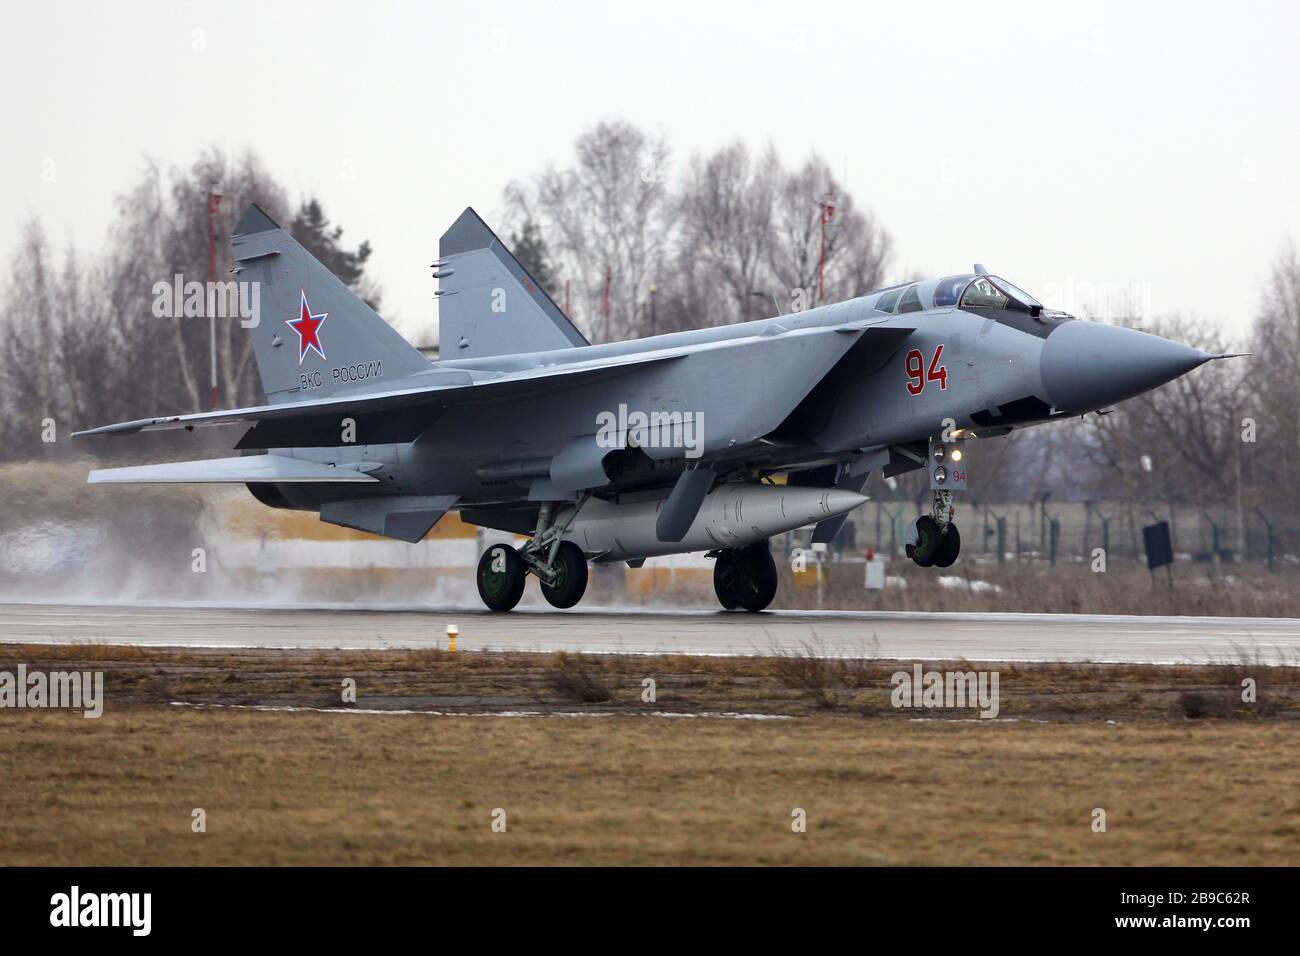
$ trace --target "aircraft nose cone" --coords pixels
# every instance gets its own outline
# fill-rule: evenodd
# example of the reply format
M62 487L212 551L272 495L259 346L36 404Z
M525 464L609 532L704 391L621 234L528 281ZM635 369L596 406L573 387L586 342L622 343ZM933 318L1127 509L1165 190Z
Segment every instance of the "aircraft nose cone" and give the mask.
M1073 412L1092 411L1137 395L1170 381L1210 360L1211 356L1199 350L1137 330L1080 320L1064 322L1050 334L1044 343L1040 364L1043 385L1052 404L1058 410Z

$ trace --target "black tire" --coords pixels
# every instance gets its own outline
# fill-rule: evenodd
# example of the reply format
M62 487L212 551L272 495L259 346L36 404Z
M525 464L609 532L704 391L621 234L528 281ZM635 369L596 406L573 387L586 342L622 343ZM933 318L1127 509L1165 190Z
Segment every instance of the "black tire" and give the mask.
M911 552L912 559L918 566L925 567L933 566L942 552L943 545L941 532L937 522L931 517L926 515L918 518L916 523L917 541Z
M775 597L778 581L776 567L767 540L738 550L733 588L733 593L739 606L752 613L756 613L765 609Z
M541 589L545 600L557 609L566 609L575 606L582 598L588 582L588 566L584 555L579 547L571 541L565 541L560 544L556 555L554 567L556 574L556 579L553 586L541 581Z
M949 567L956 561L960 551L961 541L959 532L955 524L950 523L947 530L942 536L943 540L940 554L935 558L934 566L945 568Z
M515 548L506 544L494 544L486 550L479 561L476 578L480 598L488 609L495 611L509 611L517 605L523 593L526 578L524 564Z
M724 549L718 555L715 561L713 580L716 596L722 607L727 610L733 610L740 605L734 592L736 560L736 552L731 549Z

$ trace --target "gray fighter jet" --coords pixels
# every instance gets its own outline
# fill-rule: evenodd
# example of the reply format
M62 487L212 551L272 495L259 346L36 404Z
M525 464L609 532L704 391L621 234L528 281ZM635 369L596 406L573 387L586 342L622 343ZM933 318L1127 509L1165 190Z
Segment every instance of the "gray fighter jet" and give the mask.
M1086 322L1045 308L1030 295L977 265L972 273L890 287L847 301L762 320L592 346L471 208L442 236L435 268L441 317L440 360L431 363L256 206L251 206L231 237L237 279L260 284L261 317L249 333L267 405L134 421L79 432L82 436L243 423L237 457L92 471L89 482L238 482L269 507L316 511L325 522L417 543L449 509L475 525L528 537L519 548L497 543L486 550L476 571L480 596L492 610L509 610L520 600L528 574L538 577L545 600L559 609L576 605L586 588L589 561L640 564L648 557L703 550L715 559L714 586L722 607L761 611L774 598L778 578L768 542L773 535L814 524L813 543L829 543L858 504L869 474L928 469L934 507L909 527L907 553L919 566L951 566L961 547L951 501L966 479L965 440L1098 410L1172 380L1216 357L1133 329Z

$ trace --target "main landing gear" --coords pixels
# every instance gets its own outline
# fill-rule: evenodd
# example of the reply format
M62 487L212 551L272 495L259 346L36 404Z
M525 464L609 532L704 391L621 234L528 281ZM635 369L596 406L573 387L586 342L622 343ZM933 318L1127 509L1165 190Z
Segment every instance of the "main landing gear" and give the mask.
M516 548L500 542L487 549L480 558L477 570L477 584L481 600L491 611L507 611L513 609L522 597L526 578L526 568Z
M588 582L588 568L586 558L577 544L561 538L584 501L580 500L562 527L553 523L554 505L546 502L541 508L537 530L532 538L519 549L503 543L494 544L485 551L478 564L476 579L480 596L485 606L494 611L509 611L517 605L522 596L528 573L538 577L543 597L555 608L566 609L575 606L582 598Z
M777 571L767 540L743 548L723 549L715 553L714 584L716 596L723 608L730 610L741 607L750 612L759 612L766 608L774 598L778 584Z

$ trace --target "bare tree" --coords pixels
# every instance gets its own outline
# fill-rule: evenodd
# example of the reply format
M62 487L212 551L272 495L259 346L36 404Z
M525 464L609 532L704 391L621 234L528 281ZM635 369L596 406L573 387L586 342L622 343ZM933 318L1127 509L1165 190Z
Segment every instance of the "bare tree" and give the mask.
M207 280L209 235L206 197L211 187L219 187L222 197L215 225L216 281L231 279L229 235L237 219L250 202L257 202L277 221L288 223L289 206L284 190L272 180L255 155L247 151L236 159L214 147L204 152L185 174L173 171L170 206L164 213L163 249L158 250L160 263L195 279ZM259 399L261 386L255 381L250 338L236 320L220 319L216 322L220 400L225 407ZM207 321L179 320L176 341L185 354L178 359L187 390L196 379L205 397L209 358Z
M1251 491L1242 481L1240 420L1248 395L1245 363L1217 362L1123 403L1113 413L1085 417L1078 448L1092 463L1102 497L1118 498L1163 514L1163 506L1221 515L1223 522L1236 528L1239 548L1244 546ZM1152 332L1213 354L1231 351L1220 330L1205 322L1176 315L1155 321Z
M626 122L602 122L578 138L574 166L564 170L549 167L529 187L515 182L506 188L508 213L522 223L531 219L538 224L557 263L557 282L569 281L576 298L571 308L575 320L595 342L625 338L637 331L650 287L669 248L673 211L667 184L669 150L665 139L655 138Z
M39 422L46 417L55 418L61 436L69 429L156 413L202 409L208 405L209 324L206 319L155 316L156 283L206 281L209 277L208 189L218 186L223 196L213 234L216 281L231 280L229 236L237 217L254 200L281 222L289 222L287 197L251 152L234 158L214 148L203 153L187 170L164 174L153 162L119 199L104 253L92 258L67 249L58 265L38 222L25 228L0 291L0 356L11 371L0 380L0 405L9 413L0 419L0 436L10 454L41 451ZM233 317L216 320L220 402L227 406L257 404L262 398L247 333ZM362 272L369 249L364 242L354 253L339 246L339 228L329 229L321 211L315 231L303 241L338 270L340 261L350 267L346 277L360 292L377 298L378 290Z
M825 271L825 302L833 302L855 297L880 286L893 247L890 239L868 214L857 210L854 198L837 182L823 159L813 156L796 171L785 174L776 195L772 238L768 245L768 264L783 296L802 288L808 304L818 304L819 270ZM834 208L823 223L824 205Z
M1243 418L1252 418L1256 427L1254 447L1247 450L1255 468L1254 480L1269 494L1258 496L1274 501L1280 498L1294 509L1300 501L1294 478L1300 468L1300 263L1295 246L1288 242L1276 258L1263 293L1260 309L1253 328L1247 397L1241 404Z
M50 386L57 378L57 364L54 360L54 306L57 296L47 240L38 222L30 222L25 228L18 250L13 257L6 289L0 352L9 371L0 381L6 414L3 419L5 449L31 450L38 447L40 424L45 417L60 419L62 411Z
M97 293L101 276L94 270L86 271L74 250L67 248L58 267L40 224L32 221L24 230L23 238L13 258L0 312L0 357L11 371L0 382L0 404L7 412L0 425L6 451L31 453L40 449L41 422L46 418L54 419L60 437L86 421L86 415L97 411L112 388L113 377L103 371L122 355L108 307Z
M626 123L600 123L577 140L574 164L568 169L547 168L528 184L511 183L505 195L509 219L516 224L536 223L557 264L557 286L568 280L575 320L598 342L663 331L724 324L787 311L794 289L804 289L802 305L814 306L819 268L824 262L827 303L853 297L881 285L891 252L890 238L838 183L823 160L814 156L795 172L783 168L772 146L756 158L743 143L735 142L712 153L694 155L676 184L667 179L668 144Z
M700 325L722 324L772 314L773 303L767 297L770 287L767 250L771 240L775 201L782 176L781 166L771 147L755 162L745 144L736 142L706 157L698 155L691 159L677 202L680 228L680 260L689 260L721 294L698 300ZM756 301L755 292L763 294Z

